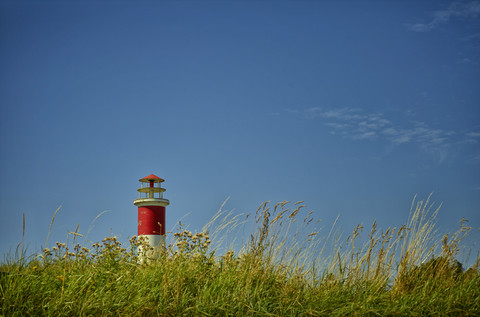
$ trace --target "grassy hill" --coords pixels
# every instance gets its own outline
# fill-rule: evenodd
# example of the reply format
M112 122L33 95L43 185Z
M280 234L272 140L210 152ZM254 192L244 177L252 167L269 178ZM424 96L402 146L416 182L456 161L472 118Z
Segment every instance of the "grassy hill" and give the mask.
M437 238L434 234L434 219L438 209L432 212L428 200L413 204L412 213L408 223L399 227L378 230L375 222L363 238L363 226L357 226L346 241L338 241L333 230L325 236L311 229L312 213L306 213L303 205L283 202L271 207L268 203L263 203L252 217L254 226L248 240L236 249L225 242L245 219L221 212L214 217L203 232L195 233L180 228L174 235L174 242L163 250L152 250L145 246L142 240L132 236L129 247L122 246L114 236L87 247L74 243L78 233L71 235L71 242L59 243L37 256L26 258L21 256L1 265L0 316L81 316L86 315L107 316L319 316L371 315L376 316L423 316L427 315L480 316L480 289L479 258L474 266L466 270L456 259L459 244L469 229L463 221L460 231ZM225 251L220 253L222 242Z

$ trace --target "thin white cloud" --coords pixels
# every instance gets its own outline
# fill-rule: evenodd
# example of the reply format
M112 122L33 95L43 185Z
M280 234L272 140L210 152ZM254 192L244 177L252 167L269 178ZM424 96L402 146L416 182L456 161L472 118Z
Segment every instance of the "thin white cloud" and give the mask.
M329 123L325 123L325 125L332 128L336 130L343 130L350 129L352 126L350 124L346 123L339 123L327 122Z
M406 26L408 30L416 32L427 32L432 30L440 26L440 25L448 23L452 18L477 18L480 14L480 2L476 1L464 2L457 1L450 4L446 9L442 10L435 11L430 15L432 16L429 22L423 23L407 24Z
M475 144L480 143L480 132L469 132L465 134L465 136L464 140L460 141L460 143L466 143Z
M375 139L377 137L377 133L374 131L368 131L358 134L352 136L353 139L361 140L364 139Z
M466 133L466 136L472 138L480 138L480 132L470 132Z
M304 115L308 118L312 119L318 116L318 115L321 111L321 108L317 107L313 107L305 110Z
M388 136L394 136L398 135L398 131L395 129L391 127L387 127L389 128L384 129L381 133Z
M380 113L368 113L356 108L323 109L318 107L314 107L303 110L289 110L290 113L294 113L310 120L317 120L329 129L329 133L345 139L358 140L382 141L393 146L399 146L409 144L414 144L423 150L431 154L432 158L438 163L442 163L452 151L454 146L463 143L480 143L480 132L464 132L460 133L455 131L433 128L424 122L414 121L410 121L405 125L394 124L391 120Z

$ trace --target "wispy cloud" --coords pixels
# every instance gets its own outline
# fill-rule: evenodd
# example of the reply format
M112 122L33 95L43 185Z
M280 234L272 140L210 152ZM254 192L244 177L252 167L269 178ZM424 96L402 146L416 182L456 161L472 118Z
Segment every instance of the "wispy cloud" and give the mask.
M442 10L434 11L431 15L429 22L421 23L407 24L406 26L408 30L416 32L427 32L432 30L440 26L440 25L448 23L452 18L477 18L480 14L480 1L476 1L464 2L457 1L450 4L446 9Z
M465 134L465 138L463 139L461 143L465 143L476 144L480 143L480 132L469 132Z
M396 124L382 113L368 113L356 108L323 109L319 107L314 107L303 110L290 110L289 112L294 113L310 120L318 120L329 129L329 133L346 139L357 140L376 140L385 142L393 147L408 144L413 144L433 155L436 162L441 163L446 159L453 146L462 143L475 143L480 142L480 132L460 132L430 127L426 122L412 121L406 121L402 124Z

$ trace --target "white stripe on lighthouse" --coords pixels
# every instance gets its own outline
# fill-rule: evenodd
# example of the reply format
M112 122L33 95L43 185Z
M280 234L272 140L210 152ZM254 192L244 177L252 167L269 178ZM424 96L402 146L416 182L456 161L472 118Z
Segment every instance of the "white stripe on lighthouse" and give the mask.
M144 237L146 244L140 245L138 249L139 263L145 263L150 258L156 258L159 254L165 247L166 242L165 235L140 235L139 238ZM146 246L147 250L145 251L143 246ZM154 250L150 250L151 247Z
M166 243L166 239L165 235L140 235L139 238L144 237L145 241L150 247L157 248L161 246L165 247Z

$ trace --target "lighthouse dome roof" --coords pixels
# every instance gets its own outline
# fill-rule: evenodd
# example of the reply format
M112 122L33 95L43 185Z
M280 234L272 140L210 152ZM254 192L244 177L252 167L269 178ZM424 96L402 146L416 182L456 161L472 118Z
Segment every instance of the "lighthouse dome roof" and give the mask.
M157 183L164 182L164 179L161 178L153 174L151 174L147 176L140 179L139 181L142 182L148 182L153 181Z

